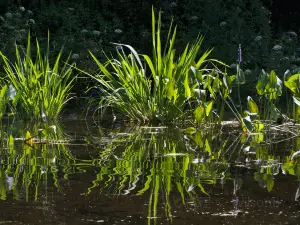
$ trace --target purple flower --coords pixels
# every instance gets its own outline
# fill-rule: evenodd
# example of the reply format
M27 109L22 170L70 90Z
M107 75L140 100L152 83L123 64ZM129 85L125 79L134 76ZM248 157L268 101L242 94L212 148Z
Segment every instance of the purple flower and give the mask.
M238 53L238 58L237 60L240 64L242 61L242 55L241 44L239 44Z

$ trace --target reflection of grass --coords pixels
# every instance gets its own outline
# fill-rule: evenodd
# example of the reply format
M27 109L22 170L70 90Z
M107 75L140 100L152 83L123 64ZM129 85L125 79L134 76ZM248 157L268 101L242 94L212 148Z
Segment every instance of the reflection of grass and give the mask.
M14 199L19 200L24 193L26 201L28 201L30 196L34 195L34 200L38 199L40 185L43 183L47 184L49 177L52 177L55 186L59 189L58 175L59 167L62 167L66 179L69 166L75 162L71 154L64 144L50 144L46 141L51 140L58 140L62 139L60 127L51 125L45 123L32 127L26 131L25 140L20 143L18 140L15 144L11 135L8 141L8 147L1 150L0 155L1 160L0 175L0 187L1 199L6 200L8 191L12 191ZM43 127L43 129L38 129L38 127ZM34 193L30 192L33 188ZM25 133L24 128L22 133Z
M55 186L59 189L58 175L59 165L68 169L68 165L61 165L61 162L68 162L70 155L65 153L68 151L63 145L48 146L50 145L41 145L36 149L33 148L27 145L25 145L17 151L14 147L7 150L2 150L0 158L1 157L2 164L0 168L0 185L1 199L5 200L9 191L12 191L14 200L20 200L22 194L28 202L30 196L34 196L34 200L38 200L40 184L44 183L46 184L51 176Z
M198 189L204 195L208 195L204 184L215 184L217 179L221 178L221 174L227 168L227 164L220 161L219 156L223 149L217 148L216 152L211 144L215 142L214 137L202 134L201 138L204 144L196 149L194 141L185 139L176 129L163 131L162 129L152 130L139 129L139 130L121 141L117 139L99 154L102 158L100 171L92 185L87 192L91 193L97 186L101 186L101 190L111 187L117 195L126 195L134 192L137 196L149 193L149 203L148 214L149 224L152 218L158 218L158 208L159 202L163 199L165 206L165 216L172 218L171 202L170 197L173 192L178 192L181 197L182 204L186 204L186 196L196 199ZM198 141L201 139L198 134Z
M8 190L12 190L15 199L20 199L20 193L25 192L26 201L28 201L31 194L29 190L34 187L34 199L37 200L38 196L38 191L40 184L44 181L46 184L50 173L53 178L55 186L59 189L58 176L58 165L62 166L58 161L63 162L68 162L70 155L68 151L64 145L57 145L53 146L45 145L40 145L35 148L26 144L18 151L14 148L10 148L2 152L2 165L0 169L1 179L0 185L1 193L1 199L6 199Z

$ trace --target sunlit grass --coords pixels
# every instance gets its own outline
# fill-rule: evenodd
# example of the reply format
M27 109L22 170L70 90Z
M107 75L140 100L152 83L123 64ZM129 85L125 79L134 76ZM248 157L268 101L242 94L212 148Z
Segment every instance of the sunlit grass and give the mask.
M154 9L152 9L152 57L137 53L131 46L122 44L116 44L117 54L117 58L109 58L107 55L107 62L103 64L96 57L92 52L91 56L99 67L100 73L95 75L88 74L97 82L96 87L100 93L101 99L94 99L93 102L98 101L99 105L98 109L101 110L109 106L127 115L132 119L145 123L150 121L150 123L175 121L178 119L184 119L193 102L199 99L199 90L202 76L206 76L216 77L221 71L216 68L215 64L223 64L215 60L208 58L212 50L208 50L201 54L201 47L204 37L198 36L196 40L186 45L185 50L178 56L175 49L176 36L177 30L171 22L168 34L165 48L162 47L161 32L161 11L156 20ZM125 49L130 51L130 55L126 55Z
M49 58L49 35L48 38L48 46L45 54L42 54L38 40L36 40L36 55L32 57L31 50L31 39L29 34L26 51L24 53L16 43L15 52L15 62L11 62L2 52L0 53L1 57L4 62L4 69L6 73L5 81L10 87L10 98L16 102L13 106L14 111L19 118L40 121L57 119L64 106L71 99L70 92L75 80L76 76L73 75L71 66L67 65L68 60L61 66L62 49L57 56L53 66L50 65Z

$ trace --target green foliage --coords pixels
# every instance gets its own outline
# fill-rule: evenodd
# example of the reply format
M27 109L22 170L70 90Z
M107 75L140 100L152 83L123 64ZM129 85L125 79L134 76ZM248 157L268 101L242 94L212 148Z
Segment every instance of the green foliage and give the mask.
M104 102L105 106L111 106L135 119L143 122L148 121L153 122L158 121L162 122L171 121L185 116L185 107L190 100L197 97L195 90L200 85L196 81L198 78L203 80L203 77L211 77L211 70L207 69L207 63L213 61L219 63L218 61L207 59L211 51L205 51L197 60L203 38L199 36L192 44L187 44L183 52L177 61L176 58L174 46L176 35L176 26L173 30L172 22L169 29L166 48L162 49L161 38L161 12L156 22L154 11L152 8L152 38L153 54L152 59L147 55L141 55L145 61L147 67L142 64L142 59L134 49L129 45L117 44L118 54L118 59L112 58L103 64L91 53L92 57L99 67L101 73L95 76L89 75L100 84L99 88L102 89L102 99L100 102L100 108ZM131 51L128 57L123 50L123 46L127 48ZM149 68L151 74L150 77L146 74L146 68ZM220 70L212 70L217 74ZM204 85L211 89L208 83ZM110 68L115 72L109 72Z
M42 53L38 41L36 40L37 53L35 57L31 57L31 39L29 34L28 36L27 48L24 54L16 44L15 52L16 62L12 63L2 52L0 55L4 62L4 67L7 77L5 78L7 83L11 85L17 102L15 105L16 112L19 117L34 120L38 120L57 119L62 110L64 105L70 100L70 92L76 76L72 76L72 68L66 62L61 68L60 63L62 51L59 53L53 66L50 66L49 58L49 48L44 56Z
M263 70L261 75L258 81L256 86L257 92L258 94L263 96L265 97L269 100L275 100L280 96L282 95L282 82L276 75L275 71L271 71L270 74L267 73Z
M293 112L294 119L297 121L300 121L300 74L295 74L291 76L286 80L284 82L285 86L291 91L293 96L292 95L294 105L293 110L294 114Z
M282 82L277 76L275 72L276 71L271 71L270 74L266 73L263 69L262 72L260 76L256 85L256 89L258 94L261 96L260 101L261 105L260 103L261 110L259 111L263 111L263 119L268 120L274 120L276 121L280 115L280 113L276 106L276 103L281 95L282 95Z

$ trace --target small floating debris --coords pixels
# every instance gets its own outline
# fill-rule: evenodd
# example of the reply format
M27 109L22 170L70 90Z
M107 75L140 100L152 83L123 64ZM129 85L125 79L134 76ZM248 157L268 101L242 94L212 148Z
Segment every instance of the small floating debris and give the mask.
M237 210L233 211L229 211L228 213L216 213L210 215L214 216L237 216L240 211L241 213L241 210Z
M169 154L165 154L164 157L175 156L186 156L189 154L185 153L167 153Z
M139 128L146 129L165 129L168 127L164 126L158 127L154 127L150 126L152 127L148 126L143 126Z

